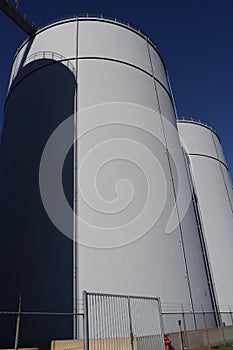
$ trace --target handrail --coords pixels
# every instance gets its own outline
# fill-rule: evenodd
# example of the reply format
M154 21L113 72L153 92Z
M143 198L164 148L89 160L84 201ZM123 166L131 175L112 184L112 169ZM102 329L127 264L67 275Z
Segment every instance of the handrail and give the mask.
M138 33L146 39L150 41L150 38L137 27L134 26L128 22L113 16L105 15L98 13L79 13L81 14L76 14L66 15L53 19L49 21L44 25L40 27L38 27L38 30L42 29L52 24L56 23L60 21L72 19L86 19L90 18L91 19L95 19L110 20L110 21L118 23L130 28Z
M183 116L179 118L178 117L177 122L193 122L193 123L202 125L207 127L216 133L216 131L214 127L206 121L201 119L200 118L196 119L192 117L185 117Z
M17 65L12 69L12 73L10 85L15 78L17 74L21 71L21 69L31 62L32 62L39 59L51 59L55 61L61 61L74 73L75 73L75 69L74 65L70 62L69 58L67 58L59 54L52 51L39 51L33 54L28 57L27 58L23 64L23 66L21 67Z

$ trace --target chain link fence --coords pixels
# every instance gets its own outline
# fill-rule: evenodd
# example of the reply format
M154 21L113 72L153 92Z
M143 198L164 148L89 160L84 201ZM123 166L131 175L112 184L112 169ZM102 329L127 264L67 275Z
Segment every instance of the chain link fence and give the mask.
M84 300L79 302L80 313L48 312L25 312L20 309L16 312L0 311L0 349L33 348L37 347L44 350L141 350L164 350L164 333L168 334L175 349L192 349L192 344L196 344L196 339L204 339L205 345L209 345L228 342L233 334L233 310L230 306L222 307L218 313L205 306L196 306L194 312L184 305L164 305L161 311L160 298L154 298L84 292ZM38 334L43 334L43 339L38 338ZM12 340L10 344L8 339Z
M181 306L175 305L177 306L169 306L163 307L162 315L163 319L165 333L168 332L174 332L178 331L179 327L180 320L184 329L188 331L191 330L197 330L225 326L233 326L233 308L229 306L222 307L224 306L219 307L219 310L213 311L210 307L206 306L195 306L195 310L190 310L189 308L182 305Z
M77 324L83 350L83 335L81 332L80 327L82 328L84 314L82 313L50 312L26 312L22 311L14 312L0 311L0 349L13 349L17 350L21 348L27 349L28 348L38 348L43 350L47 350L51 349L54 343L53 340L63 340L65 346L63 349L67 348L67 341L73 342L74 336L74 324Z

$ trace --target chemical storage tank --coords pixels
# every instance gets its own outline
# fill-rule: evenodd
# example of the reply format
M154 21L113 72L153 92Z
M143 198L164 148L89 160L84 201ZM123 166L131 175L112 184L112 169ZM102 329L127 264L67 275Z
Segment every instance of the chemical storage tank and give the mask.
M196 192L198 205L207 249L211 272L213 278L215 291L220 312L225 312L229 313L229 308L233 306L232 298L233 292L232 270L233 260L233 242L232 238L233 230L233 200L232 183L220 141L218 136L214 130L206 124L199 122L184 120L178 120L178 129L184 148L188 155L194 187ZM231 324L230 315L226 316L223 314L221 320L227 324Z
M101 18L71 18L50 25L39 30L35 35L24 42L15 56L5 108L5 119L2 139L0 165L1 223L4 234L1 238L1 267L5 283L0 290L1 308L12 309L17 307L18 294L22 294L22 309L27 311L66 312L78 312L83 290L161 297L164 312L168 311L181 312L181 303L185 311L191 313L187 323L188 329L198 326L198 307L203 304L209 310L215 310L216 306L204 259L186 165L177 130L173 102L164 63L158 51L152 42L138 31L117 21ZM71 318L35 319L22 321L21 332L21 341L28 342L60 338L70 338L73 325L75 336L78 328ZM177 320L181 315L165 317L166 330L177 330ZM215 317L208 319L210 325L215 325ZM4 333L6 343L12 334Z

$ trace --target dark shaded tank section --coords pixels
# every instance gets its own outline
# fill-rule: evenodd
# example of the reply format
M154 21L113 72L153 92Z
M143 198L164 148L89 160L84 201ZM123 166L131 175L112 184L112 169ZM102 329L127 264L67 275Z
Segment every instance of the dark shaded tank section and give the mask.
M22 296L22 311L59 312L73 312L73 245L72 241L58 231L47 215L41 199L39 187L39 167L42 153L46 143L53 131L67 118L74 113L74 101L76 82L73 74L64 64L44 59L32 63L21 69L20 74L15 81L8 97L5 108L5 120L2 134L0 160L0 221L1 225L0 246L0 274L1 278L0 299L0 310L11 311L17 311L20 292ZM52 339L65 339L72 338L73 328L73 316L23 316L21 320L20 333L20 347L25 344L35 346L37 342L43 342ZM13 347L14 343L16 316L0 316L0 347ZM63 181L68 202L73 203L73 151L71 150L66 159L63 171ZM69 137L74 138L72 133ZM71 228L74 223L70 222Z

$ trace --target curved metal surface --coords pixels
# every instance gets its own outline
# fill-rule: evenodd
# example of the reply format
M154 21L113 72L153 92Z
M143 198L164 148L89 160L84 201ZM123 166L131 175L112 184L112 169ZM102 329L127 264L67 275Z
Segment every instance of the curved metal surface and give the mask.
M222 308L226 305L232 305L233 283L231 279L226 277L232 274L233 254L233 243L232 239L233 221L233 197L232 184L223 152L219 139L214 131L199 123L178 121L178 128L185 150L189 156L193 179L195 186L204 230L204 234L209 257L209 261L215 285L216 292L220 310L224 311Z
M185 161L177 131L173 101L168 86L164 64L156 50L146 38L125 26L113 21L87 18L83 19L72 19L44 28L26 43L18 53L15 63L16 75L6 103L6 114L5 133L8 129L7 121L16 119L17 111L24 113L25 120L33 125L33 118L39 118L39 111L43 112L41 128L50 136L53 132L45 120L54 121L62 109L64 119L69 117L70 107L65 116L62 106L62 91L66 97L69 91L60 81L56 89L61 93L60 97L53 96L46 77L58 66L66 71L70 62L76 71L68 70L76 81L75 96L68 95L69 102L73 98L74 124L74 139L78 138L74 153L74 162L69 169L74 177L74 183L71 175L69 187L72 182L73 204L80 216L73 221L74 235L79 244L74 244L73 279L74 312L77 312L78 302L83 290L93 290L97 292L125 294L159 295L163 305L184 305L186 311L191 313L188 328L193 329L198 321L193 314L197 305L206 305L211 309L212 305L195 214ZM54 58L46 61L41 60L41 52L54 52ZM176 329L176 320L166 326L169 331ZM39 218L36 210L32 215L34 222ZM123 230L114 236L112 228L118 231L119 227ZM50 231L49 224L45 223L44 232ZM168 222L171 217L171 231L167 231ZM143 210L147 203L151 205L147 211ZM147 222L151 222L151 216L154 221L145 229ZM188 203L187 208L183 209L183 203ZM19 224L19 231L26 228ZM84 164L83 175L79 171ZM25 135L21 128L22 136L22 143ZM88 156L93 157L85 164ZM95 180L90 177L96 172ZM59 98L59 103L54 102L55 98ZM25 169L30 172L30 164ZM27 187L26 181L23 186Z

